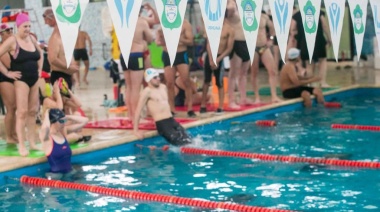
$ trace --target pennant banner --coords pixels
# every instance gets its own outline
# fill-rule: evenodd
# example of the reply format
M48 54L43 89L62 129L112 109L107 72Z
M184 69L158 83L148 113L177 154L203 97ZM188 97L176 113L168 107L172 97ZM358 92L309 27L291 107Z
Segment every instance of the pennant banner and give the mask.
M273 22L276 33L282 60L285 62L285 59L288 39L289 35L289 31L292 18L293 10L294 0L269 0L269 4L270 6L273 19Z
M128 68L128 62L133 40L140 9L141 8L142 0L107 0L107 2L114 27L116 34L118 38L119 46L125 62L125 64Z
M346 0L324 0L326 11L328 17L329 23L330 32L331 36L333 49L335 58L338 63L338 58L340 42L343 25L343 22L345 10L345 4Z
M207 36L209 38L208 41L209 42L212 55L212 58L215 64L219 64L216 61L219 47L220 39L221 34L223 25L224 18L227 4L227 0L199 0L199 3L206 30Z
M171 65L173 65L175 58L179 40L181 34L184 17L185 11L186 13L187 0L155 0L156 9L160 19L161 25L165 39L166 46L170 59Z
M259 26L260 24L262 5L263 7L263 1L261 0L236 0L236 2L238 9L244 33L246 39L251 61L251 66L253 61L255 53L256 44Z
M377 40L378 46L379 47L378 49L380 50L380 0L370 0L371 5L373 13L373 16L375 28Z
M320 12L321 0L298 0L300 11L302 17L304 29L306 40L309 56L310 63L311 63L313 56L317 31L320 18Z
M77 39L79 27L85 10L89 1L89 0L64 1L58 0L51 0L52 9L55 16L61 37L66 61L67 68L69 67L73 56L73 53Z
M353 29L355 38L356 50L358 62L360 60L361 50L362 52L363 41L366 23L367 12L367 8L368 0L359 0L361 1L355 0L348 0L353 25Z

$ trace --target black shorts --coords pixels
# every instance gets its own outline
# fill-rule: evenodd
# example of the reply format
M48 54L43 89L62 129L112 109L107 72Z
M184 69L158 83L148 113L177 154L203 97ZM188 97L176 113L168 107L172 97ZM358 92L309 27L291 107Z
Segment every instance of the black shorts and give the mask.
M156 126L158 133L162 136L171 144L175 146L181 146L186 145L191 143L191 139L184 128L174 119L172 117L167 119L161 120L156 122Z
M121 53L120 58L121 65L123 69L123 71L131 70L135 71L139 71L144 70L144 53L140 52L136 52L138 53L130 53L128 64L128 66L126 66L125 61Z
M75 61L81 61L79 60L85 61L89 60L88 53L87 55L87 50L85 49L74 49L74 53L73 53Z
M307 91L311 94L313 94L314 87L302 86L298 86L300 87L291 88L283 91L282 93L284 98L293 99L293 98L297 98L301 97L301 95L303 91Z
M184 52L177 52L176 55L175 60L173 66L176 66L182 64L189 64L189 60L187 51L182 51ZM168 52L164 51L163 50L162 56L162 60L164 64L164 67L171 66L170 59Z
M14 82L14 80L7 77L0 72L0 83L4 82L8 82L13 84Z
M248 49L246 42L247 41L239 41L235 40L234 43L233 49L230 54L230 58L233 58L234 54L235 54L241 58L243 62L246 62L250 60L250 57Z
M223 82L224 72L221 68L223 64L222 60L218 65L218 67L216 70L212 70L210 65L209 58L208 54L206 54L204 65L204 81L205 83L209 83L211 82L212 72L214 75L216 80L216 84L218 88L222 88L223 86Z
M312 59L315 61L317 61L322 58L326 58L327 57L326 46L326 42L324 41L319 42L321 43L315 43L315 46ZM307 47L307 45L303 45L299 48L301 52L301 58L304 62L305 61L310 59Z
M51 74L50 79L51 84L54 85L54 82L58 80L58 79L62 77L67 83L70 90L72 89L72 76L66 73L64 73L60 71L52 70Z

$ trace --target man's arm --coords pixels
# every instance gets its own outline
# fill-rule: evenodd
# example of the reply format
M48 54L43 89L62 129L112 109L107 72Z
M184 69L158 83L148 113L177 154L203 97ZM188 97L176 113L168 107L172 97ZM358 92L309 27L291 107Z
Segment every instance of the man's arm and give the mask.
M194 41L194 36L192 31L192 27L190 23L186 20L185 20L183 24L184 32L184 33L180 38L180 43L187 46L192 46Z
M92 41L90 37L86 31L85 34L85 38L88 43L89 47L89 55L92 56Z
M54 33L51 38L50 37L49 44L48 59L51 66L53 66L57 67L62 70L66 70L67 69L66 64L66 60L65 62L64 58L58 58L58 57L60 50L60 46L62 46L56 43L59 42L60 42L61 38L60 38Z
M142 109L146 104L148 100L149 96L150 88L145 88L142 93L139 99L139 100L135 113L135 115L133 123L133 131L136 136L140 139L143 139L143 134L140 133L138 128L141 114Z
M289 78L294 85L298 86L305 85L310 83L315 82L320 80L320 77L314 77L306 79L299 79L299 78L296 72L294 67L290 65L286 65L285 70Z
M165 39L164 37L162 28L160 27L156 32L156 44L159 46L166 46Z
M145 20L141 23L143 23L144 31L143 30L144 35L142 36L144 36L144 40L148 43L148 45L153 42L153 35L151 30L150 29L148 22L144 19L141 20Z

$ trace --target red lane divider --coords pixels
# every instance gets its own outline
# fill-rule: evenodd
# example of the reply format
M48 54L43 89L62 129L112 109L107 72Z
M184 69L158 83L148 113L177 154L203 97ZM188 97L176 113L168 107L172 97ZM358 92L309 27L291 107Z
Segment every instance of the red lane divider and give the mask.
M181 152L185 154L193 154L215 156L233 157L240 158L257 159L265 161L276 161L294 163L301 163L322 164L347 167L369 168L378 169L380 168L380 162L355 161L349 160L332 159L324 158L312 158L289 156L274 155L264 154L248 153L242 152L237 152L218 150L209 150L193 148L186 147L182 147Z
M342 107L341 103L337 102L325 102L324 105L326 108L341 108Z
M332 124L331 127L333 129L338 129L355 130L359 130L376 131L380 131L380 126L363 125L358 125L342 124Z
M22 176L20 180L21 183L37 186L46 187L50 187L64 189L80 190L105 195L138 200L159 202L180 205L203 208L214 209L220 208L221 209L237 211L278 212L286 212L290 210L271 209L267 208L235 204L224 202L217 202L201 200L165 195L148 193L135 191L123 190L92 185L54 180L50 180L42 178L38 178L26 176Z
M261 126L272 127L276 125L276 121L272 120L259 120L255 122L257 124L255 125Z

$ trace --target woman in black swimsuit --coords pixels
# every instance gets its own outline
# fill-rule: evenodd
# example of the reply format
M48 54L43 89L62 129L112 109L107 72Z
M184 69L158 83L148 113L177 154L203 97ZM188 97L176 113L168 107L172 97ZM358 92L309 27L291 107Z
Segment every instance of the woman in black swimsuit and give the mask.
M29 152L25 145L25 125L28 131L27 135L27 139L30 143L29 147L34 150L38 149L35 142L35 127L36 123L35 121L38 108L38 100L39 102L38 93L38 83L36 83L42 70L43 58L42 51L34 38L30 34L30 20L27 14L20 13L16 19L17 32L14 36L7 39L0 47L0 56L1 56L9 52L11 60L11 65L10 70L21 72L21 77L15 80L14 82L16 98L16 106L17 110L16 117L16 130L19 143L19 147L18 149L21 156L27 156ZM0 63L0 68L5 66Z

